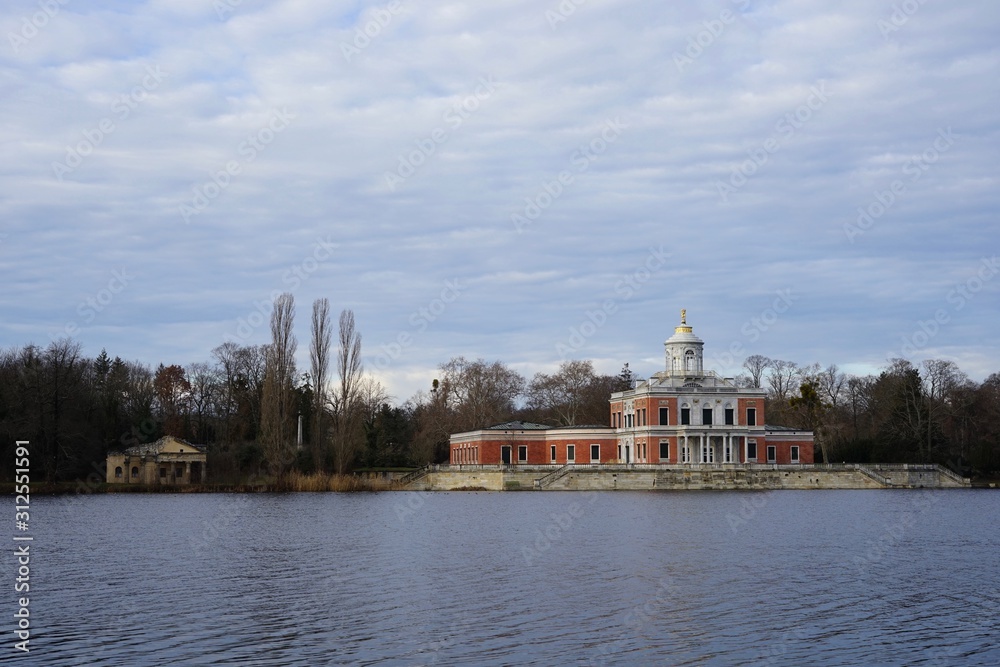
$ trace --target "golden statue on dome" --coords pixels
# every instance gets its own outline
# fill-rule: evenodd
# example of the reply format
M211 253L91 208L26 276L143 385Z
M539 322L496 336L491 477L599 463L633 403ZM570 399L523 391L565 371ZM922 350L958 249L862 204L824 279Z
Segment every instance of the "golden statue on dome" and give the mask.
M681 323L682 325L686 324L686 309L681 309Z

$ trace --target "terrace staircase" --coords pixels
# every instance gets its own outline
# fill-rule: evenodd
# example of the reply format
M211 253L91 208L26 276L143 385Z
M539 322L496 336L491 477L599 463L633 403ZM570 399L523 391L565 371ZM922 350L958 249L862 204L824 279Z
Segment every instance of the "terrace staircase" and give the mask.
M424 478L432 469L430 465L425 465L398 478L398 483L404 488Z
M540 478L534 480L534 489L544 489L549 487L553 483L567 474L572 468L572 464L567 464Z

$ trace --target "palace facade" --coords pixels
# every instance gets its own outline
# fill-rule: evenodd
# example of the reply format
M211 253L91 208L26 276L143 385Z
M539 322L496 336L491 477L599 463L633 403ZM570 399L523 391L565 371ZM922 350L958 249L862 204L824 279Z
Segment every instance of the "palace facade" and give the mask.
M813 432L766 424L766 392L759 388L738 387L734 380L703 369L704 343L686 322L686 312L681 310L681 322L665 343L665 370L637 382L633 388L610 395L610 426L553 427L522 422L511 422L451 436L451 464L509 465L624 464L714 465L719 464L813 464Z

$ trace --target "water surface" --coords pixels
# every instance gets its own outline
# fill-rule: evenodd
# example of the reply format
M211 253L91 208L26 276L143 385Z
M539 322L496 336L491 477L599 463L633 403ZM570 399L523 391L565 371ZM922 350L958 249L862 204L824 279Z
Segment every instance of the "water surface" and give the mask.
M770 665L1000 665L1000 530L1000 494L987 491L935 491L612 492L596 493L476 493L95 495L76 498L35 498L32 508L31 653L16 662L23 665ZM8 556L0 566L7 581L13 582L14 560Z

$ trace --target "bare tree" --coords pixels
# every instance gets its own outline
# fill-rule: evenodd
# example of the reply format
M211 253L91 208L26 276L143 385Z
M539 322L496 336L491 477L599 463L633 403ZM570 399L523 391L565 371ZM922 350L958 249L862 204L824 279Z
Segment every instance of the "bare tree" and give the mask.
M356 417L361 423L366 441L369 434L375 430L375 422L381 409L386 406L391 398L384 386L372 376L363 376L358 384Z
M771 363L772 360L762 355L755 354L748 357L744 360L743 366L748 372L750 380L749 386L755 388L762 388L763 375L765 371Z
M124 362L124 366L121 372L123 376L122 405L128 420L134 424L152 416L156 393L154 382L154 374L150 368L138 361Z
M840 372L837 365L830 365L825 369L816 375L816 381L823 399L835 409L839 407L844 398L845 387L847 380L846 376Z
M521 395L525 386L525 378L499 361L488 363L481 359L469 361L463 357L458 357L441 366L443 378L438 389L453 416L452 429L459 431L471 430L510 419L514 413L515 402Z
M355 417L358 407L359 386L363 369L361 358L361 334L357 331L353 311L344 309L340 314L339 325L337 364L339 384L334 406L334 414L336 422L336 436L334 440L334 463L338 474L344 474L351 464L360 442L360 425Z
M220 385L219 390L216 394L216 404L222 427L221 439L225 442L231 442L232 436L232 421L236 414L238 407L237 396L238 374L238 363L237 354L239 346L236 342L228 341L212 349L212 354L216 361L220 376Z
M435 379L429 392L419 390L407 403L407 410L412 416L415 426L411 451L411 458L414 463L423 464L445 460L448 448L449 436L454 431L452 427L453 419L439 381Z
M846 383L846 390L853 428L853 436L856 441L861 438L859 420L864 415L868 415L870 421L874 403L873 390L875 378L871 376L849 376Z
M322 464L326 427L325 413L328 401L327 389L332 335L329 299L323 298L314 300L312 313L311 330L310 359L313 388L313 422L311 430L312 447L315 466L318 470Z
M156 391L158 412L165 433L181 437L186 437L186 425L189 415L191 386L183 367L175 364L165 367L162 363L158 366L154 379L154 386Z
M959 368L955 362L949 360L932 359L923 361L923 382L927 405L926 449L923 456L930 461L932 450L934 429L936 424L940 428L939 420L941 416L947 409L947 399L959 388L969 383L968 377Z
M260 441L272 472L280 475L293 460L292 417L293 406L292 397L292 383L295 369L294 358L297 343L293 333L294 309L294 296L289 293L284 293L275 299L271 319L272 342L268 351L262 398Z
M571 360L563 362L554 374L537 373L528 388L528 407L551 415L557 424L565 426L576 425L578 417L582 411L588 398L588 390L596 379L592 362ZM607 395L603 399L606 404Z
M239 349L237 357L237 365L239 376L239 386L241 390L241 400L245 403L245 407L241 408L241 413L246 413L256 429L261 422L263 390L264 380L266 375L267 361L270 349L270 344L244 346Z
M190 408L194 421L193 428L195 441L206 442L208 439L208 426L209 418L215 415L215 408L219 402L218 396L221 388L221 377L220 370L204 362L196 362L188 366L186 373L190 387Z
M797 374L797 367L794 362L781 360L771 360L768 366L767 381L773 398L783 402L788 399L791 393L796 390L795 383L795 378Z
M914 455L922 459L921 446L928 424L924 392L919 371L909 360L902 358L892 358L887 368L881 372L874 385L876 416L878 423L879 437L885 442L888 449L886 454L897 459Z

